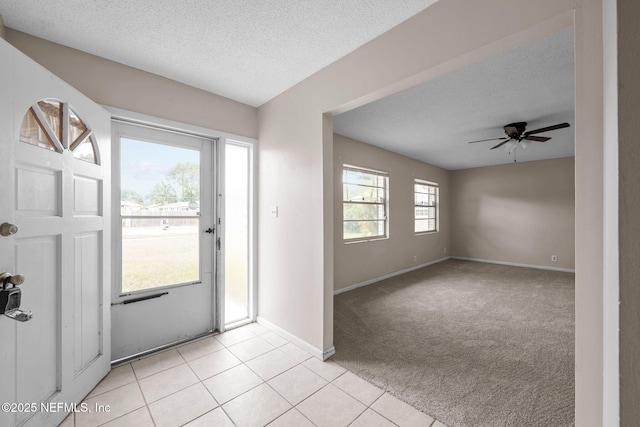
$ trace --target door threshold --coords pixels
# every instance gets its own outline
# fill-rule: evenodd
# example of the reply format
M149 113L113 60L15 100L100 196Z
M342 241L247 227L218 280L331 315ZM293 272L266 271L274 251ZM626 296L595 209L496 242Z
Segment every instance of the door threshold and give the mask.
M160 346L147 350L128 356L115 360L111 361L111 368L114 368L142 358L162 351L174 347L176 347L185 343L193 341L209 336L214 336L220 333L216 330L215 331L211 331L192 337L181 340L171 343Z

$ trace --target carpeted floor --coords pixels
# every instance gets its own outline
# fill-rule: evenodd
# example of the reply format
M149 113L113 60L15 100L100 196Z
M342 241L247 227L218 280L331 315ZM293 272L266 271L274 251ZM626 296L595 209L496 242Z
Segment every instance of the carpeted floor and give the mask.
M448 260L434 265L335 296L334 342L336 353L333 360L360 376L451 427L502 426L574 426L574 274L559 272L456 260Z

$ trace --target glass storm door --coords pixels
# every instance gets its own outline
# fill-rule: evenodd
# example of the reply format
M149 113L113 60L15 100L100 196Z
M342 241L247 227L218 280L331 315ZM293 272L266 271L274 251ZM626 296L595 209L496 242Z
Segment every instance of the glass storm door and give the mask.
M118 360L211 332L214 328L214 245L216 237L213 203L214 198L213 165L214 140L151 127L114 122L114 159L118 159L117 176L120 190L112 202L119 204L119 214L114 229L116 242L114 256L116 267L112 308L113 345L112 360Z
M0 413L0 426L54 426L59 424L73 408L72 403L81 401L110 370L110 313L109 309L111 272L110 140L110 116L105 110L0 39L0 224L12 224L17 227L0 227L0 273L22 276L20 309L33 312L33 318L24 322L0 315L0 358L3 367L0 385L0 401L7 404Z

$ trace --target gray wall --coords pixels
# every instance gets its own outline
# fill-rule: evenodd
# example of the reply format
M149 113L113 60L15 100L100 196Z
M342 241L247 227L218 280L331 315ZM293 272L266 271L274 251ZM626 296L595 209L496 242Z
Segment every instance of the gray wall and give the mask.
M471 258L567 269L575 269L575 212L574 157L451 171L452 225L452 255ZM555 263L551 261L551 254L559 258Z

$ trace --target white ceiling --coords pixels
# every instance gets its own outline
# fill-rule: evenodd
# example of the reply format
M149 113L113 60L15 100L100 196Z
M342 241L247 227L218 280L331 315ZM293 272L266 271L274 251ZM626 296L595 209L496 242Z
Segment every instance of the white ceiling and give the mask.
M431 5L438 0L260 0L93 0L34 0L0 1L0 14L8 27L184 83L254 106L259 106L362 45ZM567 121L572 127L543 134L554 138L547 143L531 143L526 150L516 149L518 162L574 156L574 98L573 29L567 29L498 56L435 79L335 117L334 128L337 133L451 170L510 163L515 157L499 149L489 150L495 144L491 141L471 144L467 141L503 137L502 125L526 120L529 130Z
M254 106L259 106L362 45L426 8L438 0L258 0L29 0L9 1L1 0L0 13L7 27L162 76Z
M516 155L519 162L574 156L574 86L573 29L569 28L503 54L424 83L388 97L334 117L334 129L336 133L451 170L511 163ZM507 124L521 121L528 122L527 131L563 122L569 122L572 127L541 134L553 138L546 143L532 142L525 150L518 148L510 154L501 149L489 150L500 140L468 144L470 140L505 137L502 127Z

